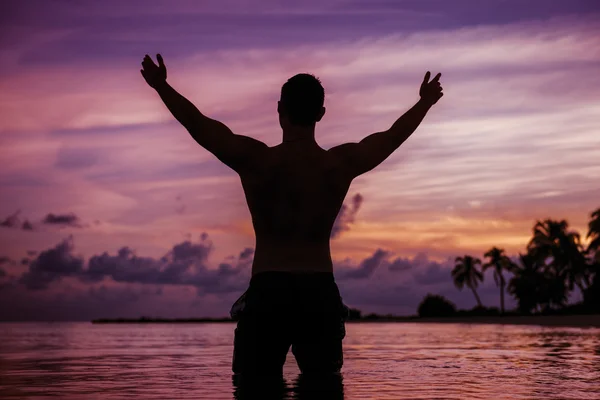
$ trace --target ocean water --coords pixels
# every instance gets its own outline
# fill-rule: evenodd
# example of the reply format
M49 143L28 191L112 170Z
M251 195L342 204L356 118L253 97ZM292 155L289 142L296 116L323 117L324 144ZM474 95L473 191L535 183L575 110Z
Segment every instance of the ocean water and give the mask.
M290 351L285 367L285 381L268 395L253 398L360 399L600 399L600 329L470 324L366 323L349 323L344 343L345 362L341 378L332 384L310 384L298 379L299 372ZM0 323L0 398L115 399L120 398L157 399L225 399L246 398L248 391L233 381L230 370L234 324L144 324L94 325L90 323Z

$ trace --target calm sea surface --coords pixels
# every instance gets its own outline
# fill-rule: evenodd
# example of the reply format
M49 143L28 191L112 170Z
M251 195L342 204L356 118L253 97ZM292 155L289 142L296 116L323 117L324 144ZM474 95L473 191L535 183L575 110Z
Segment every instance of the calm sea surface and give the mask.
M320 396L302 386L294 359L290 352L285 368L286 384L278 398L379 399L600 399L600 329L558 328L527 326L452 324L367 323L349 323L347 327L343 380L331 386L329 394ZM144 399L233 399L235 391L240 398L243 391L232 383L230 369L234 324L161 324L93 325L89 323L2 323L0 327L0 398L110 399L128 397Z

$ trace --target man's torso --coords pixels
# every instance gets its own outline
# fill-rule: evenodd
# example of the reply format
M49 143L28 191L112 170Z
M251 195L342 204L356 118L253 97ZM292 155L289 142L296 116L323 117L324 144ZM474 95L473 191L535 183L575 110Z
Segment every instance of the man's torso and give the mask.
M351 183L340 162L329 152L316 145L285 143L269 149L259 168L251 172L239 173L250 212L256 236L256 247L252 271L254 274L265 271L309 272L333 272L329 244L331 230Z

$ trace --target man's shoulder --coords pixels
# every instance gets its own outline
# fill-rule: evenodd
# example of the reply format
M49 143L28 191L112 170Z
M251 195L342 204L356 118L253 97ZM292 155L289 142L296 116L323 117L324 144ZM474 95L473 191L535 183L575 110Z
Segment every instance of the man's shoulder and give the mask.
M236 170L240 176L244 178L249 177L261 176L265 174L266 171L272 169L278 158L279 150L279 145L271 146L266 145L260 153L260 154L255 157L254 162Z
M358 143L347 142L349 143L344 143L333 147L328 150L327 151L331 159L335 162L342 164L346 164L352 160L353 154L355 154Z

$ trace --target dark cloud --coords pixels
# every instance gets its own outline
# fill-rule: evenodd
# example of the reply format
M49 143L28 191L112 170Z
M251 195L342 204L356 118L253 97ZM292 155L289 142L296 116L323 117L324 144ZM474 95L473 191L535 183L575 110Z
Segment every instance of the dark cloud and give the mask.
M450 268L442 267L439 263L435 262L431 262L426 268L422 268L414 274L414 278L417 283L424 285L436 284L441 283L447 282L451 279Z
M123 247L117 251L117 255L113 256L105 252L99 255L94 255L89 259L87 269L80 274L80 279L85 282L97 282L101 281L108 276L112 277L115 281L128 282L144 281L152 284L150 276L158 269L154 265L158 263L153 259L135 257L132 250L127 247Z
M21 211L19 210L13 214L7 217L1 222L0 221L0 226L8 228L20 228L24 230L28 230L30 231L34 229L32 224L26 218L22 223L19 217Z
M345 204L343 204L334 222L330 237L334 239L340 236L341 233L350 229L350 225L354 223L355 217L363 201L363 197L358 192L352 199L352 203L350 207Z
M39 290L47 288L50 283L61 280L64 277L79 276L83 270L84 262L83 258L73 255L74 248L72 235L70 236L55 247L41 252L38 257L29 263L29 270L22 275L20 280L28 289L35 290Z
M50 213L41 221L45 224L56 225L61 225L75 227L81 227L79 222L79 218L73 213L65 214L56 214Z
M390 271L399 272L411 270L413 266L412 262L408 259L407 259L399 257L389 264L388 268Z
M219 264L218 271L218 276L226 277L229 276L245 276L246 272L250 271L252 264L253 260L254 248L246 248L241 251L236 261L236 257L228 257L229 262L224 262ZM246 280L244 279L238 281L243 282Z
M87 282L98 282L108 278L116 282L164 285L187 285L196 287L199 294L238 291L243 290L249 279L249 269L253 249L248 248L242 251L237 261L220 263L217 268L209 268L208 259L213 249L213 245L208 239L208 234L202 233L200 242L195 243L189 240L177 244L166 254L158 259L138 256L128 247L121 248L115 256L105 253L91 257L88 263L88 267L80 274L80 280Z
M33 256L37 255L38 252L34 250L28 250L27 253L28 256Z
M220 263L217 268L210 268L207 262L213 246L206 233L202 233L200 242L185 241L174 245L165 255L159 258L138 256L132 248L121 247L114 256L106 252L90 257L86 268L83 258L73 255L74 246L72 235L53 248L43 251L34 261L24 257L20 262L24 265L29 264L29 270L22 275L19 281L31 290L46 289L50 283L58 281L65 277L72 277L89 284L102 282L106 279L121 283L152 285L186 285L195 287L199 294L214 293L225 293L243 290L249 281L253 249L247 248L240 252L237 258L233 257L230 261Z
M347 279L366 279L370 277L373 273L380 265L390 253L387 251L381 249L377 249L372 256L365 259L361 262L357 268L340 267L338 274L338 279L342 280Z
M173 246L172 250L167 253L167 257L175 261L180 261L187 260L198 261L203 263L207 261L209 255L213 248L212 243L207 241L207 237L203 234L201 243L193 243L188 240L174 246Z
M229 276L237 274L237 272L233 266L229 263L220 263L218 267L219 275L222 276Z
M88 263L88 267L81 275L81 280L89 282L98 282L107 277L117 282L152 284L181 284L184 280L184 274L191 264L176 260L169 262L166 256L159 260L149 257L138 257L129 247L123 247L118 251L117 255L111 255L106 252L102 254L91 257Z
M0 265L7 264L13 264L14 266L15 261L9 257L5 256L0 256Z
M241 260L247 260L251 257L252 257L254 253L254 249L252 248L246 248L240 253L239 258Z
M65 225L75 227L81 227L78 217L74 213L66 214L54 214L50 213L43 219L42 223L56 225ZM29 231L33 231L35 226L27 219L22 220L18 217L22 210L18 210L0 222L0 226L8 228L20 228Z
M1 268L0 269L0 278L5 278L3 277L7 276L7 274L5 270Z
M18 226L20 222L18 215L19 215L21 211L19 210L14 213L10 215L0 222L0 226L9 228L13 228Z
M23 230L27 230L31 231L34 230L33 225L27 220L25 220L22 224L22 226L21 226Z

